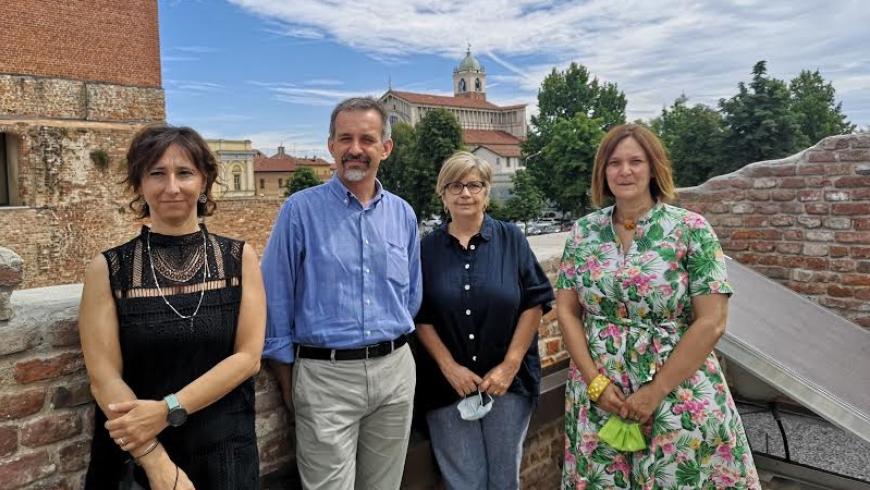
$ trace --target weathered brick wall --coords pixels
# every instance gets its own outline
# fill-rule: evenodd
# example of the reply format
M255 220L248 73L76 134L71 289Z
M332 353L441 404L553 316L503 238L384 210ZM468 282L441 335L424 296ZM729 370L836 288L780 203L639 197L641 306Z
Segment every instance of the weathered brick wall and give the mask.
M714 178L700 186L679 191L681 204L702 213L714 227L727 254L864 327L870 327L870 134L828 137L813 147L789 158L752 164L734 173Z
M9 319L0 318L0 419L0 479L3 488L43 489L48 488L79 489L88 458L94 406L90 393L79 343L77 319L81 285L73 284L16 291L12 299L13 317ZM295 452L292 418L283 406L276 383L268 371L264 370L256 378L256 426L262 473L267 474L287 467ZM545 423L530 433L526 441L522 476L525 488L550 489L559 478L562 454L562 418ZM22 271L20 260L11 252L0 247L0 312L7 310L8 292L20 282ZM213 226L257 226L267 213L251 209L249 216ZM540 345L542 349L555 324L552 318L542 321ZM545 260L550 275L554 274L556 261ZM235 202L240 209L250 209L244 202ZM559 356L551 355L546 365Z
M0 121L0 131L15 136L19 146L18 178L22 207L0 207L0 244L16 251L25 261L24 287L79 282L87 262L98 252L135 234L136 226L126 205L128 199L119 183L125 177L124 156L131 136L138 126L125 124L37 121L18 122ZM102 169L91 159L91 151L103 150L109 158L108 166Z
M160 121L165 118L164 92L160 87L146 87L126 86L95 82L21 75L0 74L0 117L28 117L52 119L68 119L92 121L131 122L143 122Z
M106 82L114 84L160 88L161 82L157 0L92 0L72 2L64 0L17 0L3 3L0 19L0 44L3 48L3 54L0 58L0 73L29 75Z

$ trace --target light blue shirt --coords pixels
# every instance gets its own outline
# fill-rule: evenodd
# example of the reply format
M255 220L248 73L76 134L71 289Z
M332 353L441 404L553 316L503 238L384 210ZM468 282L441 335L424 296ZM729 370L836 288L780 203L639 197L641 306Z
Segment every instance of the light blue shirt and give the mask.
M294 362L294 344L340 349L353 348L390 340L414 330L413 318L420 306L422 294L420 251L415 213L409 204L397 196L386 191L377 182L375 197L364 207L336 176L325 184L294 193L285 202L276 220L261 262L267 300L267 327L263 357L286 363Z

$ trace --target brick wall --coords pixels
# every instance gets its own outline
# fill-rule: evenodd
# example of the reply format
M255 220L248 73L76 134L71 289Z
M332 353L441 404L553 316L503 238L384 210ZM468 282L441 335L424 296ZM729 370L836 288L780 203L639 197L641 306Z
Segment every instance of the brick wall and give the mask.
M700 186L679 191L681 204L702 213L714 227L728 255L862 326L870 328L870 134L828 137L813 147L789 158L752 164L734 173L714 178Z
M106 82L114 84L160 88L161 82L157 0L92 0L71 2L66 0L17 0L4 3L0 17L0 44L3 48L3 54L0 58L0 73L34 75L47 77Z
M4 488L43 489L49 488L70 489L80 488L88 457L94 406L90 393L79 344L77 319L81 285L73 284L15 291L12 301L12 319L0 317L0 422L0 478ZM286 468L295 451L292 420L282 403L274 378L265 370L256 376L256 428L263 475ZM552 489L560 476L562 455L562 417L544 423L531 432L526 440L522 476L525 489ZM0 247L0 313L8 310L8 292L19 284L22 272L21 260L10 251ZM253 228L271 222L263 208L250 210L249 203L239 201L226 206L248 211L248 214L234 213L232 219L212 224L215 229L228 226ZM553 317L541 321L541 349L555 324ZM555 274L555 260L545 260L550 275ZM253 235L252 243L263 240L265 235ZM554 355L544 363L551 364Z
M0 116L82 120L87 121L138 122L162 121L165 117L164 93L160 87L136 87L75 80L19 75L0 74Z

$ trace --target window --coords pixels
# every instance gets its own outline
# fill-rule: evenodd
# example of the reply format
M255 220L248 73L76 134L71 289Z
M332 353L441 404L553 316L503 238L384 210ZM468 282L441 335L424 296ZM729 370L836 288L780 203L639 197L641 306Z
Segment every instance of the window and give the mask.
M235 191L241 191L241 175L238 173L234 173L233 176L233 186Z
M476 78L475 81L475 90L477 91L481 91L481 82L479 78Z
M496 160L496 165L499 166L501 165L501 161L499 157L497 157Z
M398 116L394 115L390 115L389 120L389 122L391 126L396 126L394 125L398 124L399 120Z
M283 187L283 179L279 178L278 181L278 186L279 188Z
M265 179L263 179L261 178L259 182L259 187L261 190L265 188Z
M506 159L506 167L509 168L511 167L511 158L509 157L507 158Z
M17 151L18 147L17 140L13 135L5 133L0 133L0 206L12 206L21 204L18 199L17 182Z
M464 79L460 79L459 86L459 92L465 92L466 90L466 83Z

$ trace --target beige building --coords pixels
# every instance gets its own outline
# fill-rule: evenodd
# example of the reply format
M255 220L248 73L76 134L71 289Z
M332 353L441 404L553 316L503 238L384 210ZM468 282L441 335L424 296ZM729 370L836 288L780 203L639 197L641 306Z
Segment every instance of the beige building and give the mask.
M214 188L214 193L217 198L250 197L255 195L254 159L261 153L251 147L251 140L242 140L208 139L207 143L216 156L219 164L219 185Z
M502 201L508 197L512 187L511 178L518 168L524 168L520 145L525 140L527 132L525 105L499 106L486 100L486 73L484 68L468 49L465 57L453 71L453 97L389 90L379 99L388 111L391 124L402 122L415 126L429 110L445 109L455 116L464 130L464 141L469 151L486 160L493 166L493 197Z
M296 170L305 167L310 168L321 181L326 181L332 176L335 166L319 158L299 158L287 155L283 146L279 146L276 154L270 157L261 154L254 159L254 176L256 183L256 192L258 196L284 197L287 184Z

